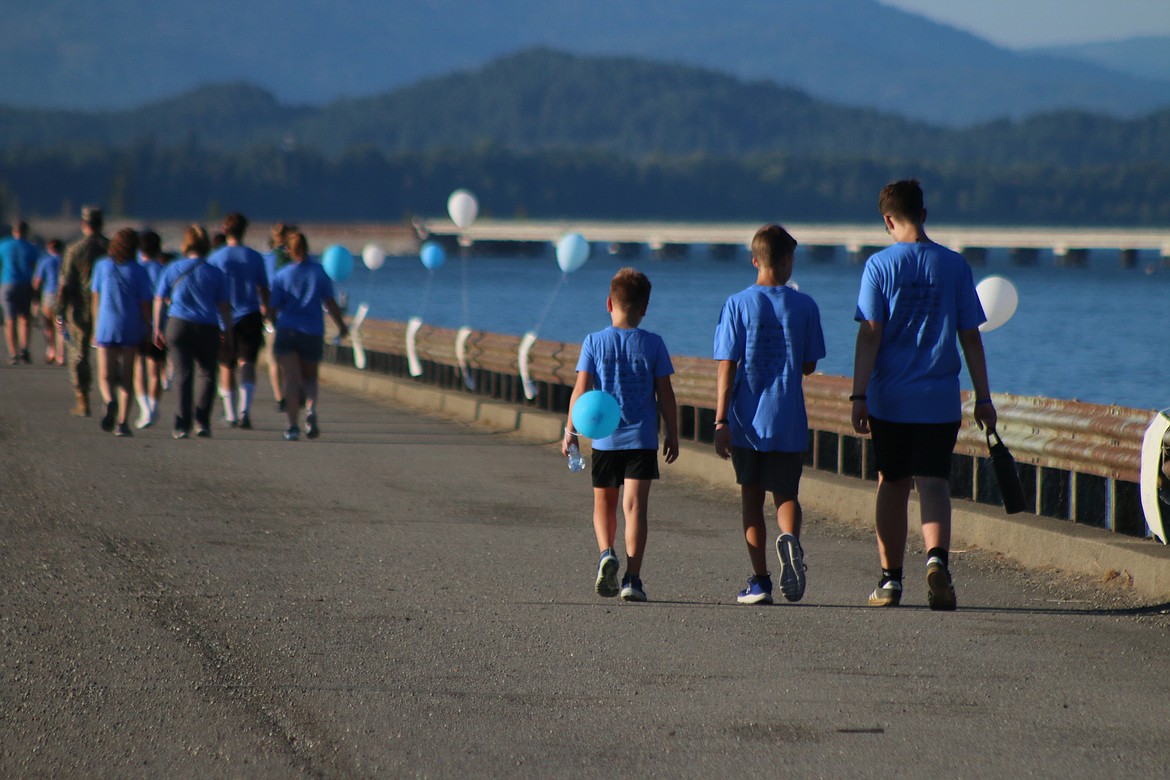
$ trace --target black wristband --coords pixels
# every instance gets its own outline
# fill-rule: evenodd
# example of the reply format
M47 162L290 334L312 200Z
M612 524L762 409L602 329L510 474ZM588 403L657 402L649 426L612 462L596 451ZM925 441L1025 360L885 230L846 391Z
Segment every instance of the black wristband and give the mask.
M848 396L851 402L860 401L866 401L867 397L865 394L856 394Z

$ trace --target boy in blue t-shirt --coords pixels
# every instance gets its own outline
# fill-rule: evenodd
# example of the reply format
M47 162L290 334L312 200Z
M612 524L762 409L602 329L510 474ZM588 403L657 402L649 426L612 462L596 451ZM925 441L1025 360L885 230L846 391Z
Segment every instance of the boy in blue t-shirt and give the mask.
M801 381L826 354L818 307L811 297L786 286L793 269L796 240L778 224L761 227L752 239L752 264L757 270L756 284L730 297L724 306L715 332L714 357L718 364L715 433L715 450L722 459L732 459L741 493L742 522L753 573L737 600L744 604L772 604L772 582L766 562L767 529L762 511L767 491L772 493L780 532L776 545L781 564L781 592L789 602L800 601L805 591L805 567L800 539L802 515L797 493L809 434Z
M570 412L562 445L562 454L567 456L570 445L578 442L571 416L573 404L587 391L599 388L615 397L621 410L621 420L612 435L592 441L592 482L594 489L593 524L600 553L594 590L605 598L619 595L626 601L646 601L640 574L647 537L648 497L653 480L660 478L657 459L659 411L666 427L662 451L667 464L678 458L677 409L670 376L675 371L662 338L638 327L646 312L652 288L647 276L631 268L623 268L612 279L607 304L613 327L586 336L577 366L577 379L570 401ZM616 576L620 565L614 549L619 489L623 487L627 568L619 589Z

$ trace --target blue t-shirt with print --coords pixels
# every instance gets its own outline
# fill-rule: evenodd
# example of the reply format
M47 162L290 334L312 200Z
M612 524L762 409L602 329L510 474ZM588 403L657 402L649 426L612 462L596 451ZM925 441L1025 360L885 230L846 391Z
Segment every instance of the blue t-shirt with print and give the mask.
M786 286L773 287L754 285L729 298L722 309L715 333L713 359L732 361L737 364L728 413L733 445L762 452L801 452L807 450L808 426L802 386L804 364L818 361L827 355L818 307L812 297Z
M593 448L604 451L658 448L658 407L656 393L656 379L675 373L665 343L658 335L638 328L625 329L612 327L590 334L584 340L576 370L593 374L593 389L603 390L616 398L622 416L614 434L592 441Z
M135 262L117 263L108 257L100 259L93 269L90 289L100 297L93 341L100 346L129 346L139 344L148 337L147 319L143 315L143 304L151 302L152 294L148 274Z
M272 289L271 306L277 311L276 328L290 330L311 335L323 335L325 330L323 304L324 300L334 298L333 282L319 263L307 259L300 262L294 262L278 270L275 276Z
M62 256L47 252L38 259L33 276L34 280L39 281L39 289L43 295L55 295L58 291Z
M222 271L208 263L205 258L190 257L174 261L166 265L155 288L155 296L170 301L166 313L167 317L205 325L219 325L219 305L229 300L227 280Z
M976 292L971 268L962 255L932 242L912 243L902 242L876 253L866 263L860 287L855 320L881 323L882 337L867 391L868 412L880 420L915 423L947 423L961 420L960 376L961 362L957 341L957 332L976 328L987 320Z
M269 288L268 274L262 256L254 250L242 245L233 246L227 245L211 254L207 261L211 265L220 269L227 278L234 324L245 316L260 311L259 288Z

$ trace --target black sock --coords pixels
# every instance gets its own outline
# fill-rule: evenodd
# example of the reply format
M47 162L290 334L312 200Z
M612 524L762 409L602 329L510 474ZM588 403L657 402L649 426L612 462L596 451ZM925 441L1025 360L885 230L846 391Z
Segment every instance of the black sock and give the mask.
M899 568L882 569L882 574L881 585L885 585L890 582L896 582L901 583L903 576L903 568L899 567Z
M940 559L945 567L949 567L949 557L948 552L945 548L935 547L928 550L926 554L927 558L936 557Z

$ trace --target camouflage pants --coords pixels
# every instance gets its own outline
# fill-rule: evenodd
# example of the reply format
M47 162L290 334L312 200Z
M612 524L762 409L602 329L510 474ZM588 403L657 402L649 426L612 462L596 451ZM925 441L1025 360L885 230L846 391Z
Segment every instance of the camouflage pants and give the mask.
M92 331L88 328L83 328L71 323L67 326L69 338L66 344L66 361L71 383L76 391L88 394L92 386L92 373L90 360Z

